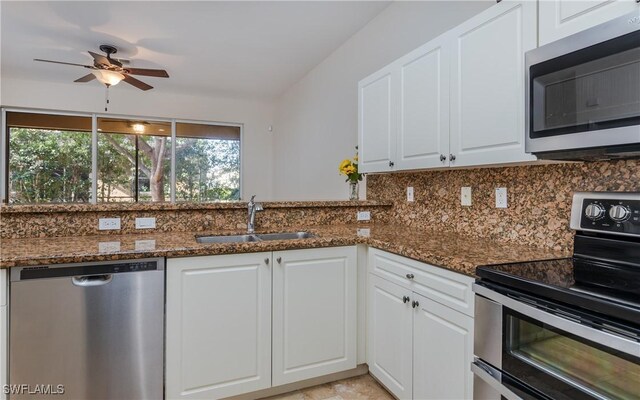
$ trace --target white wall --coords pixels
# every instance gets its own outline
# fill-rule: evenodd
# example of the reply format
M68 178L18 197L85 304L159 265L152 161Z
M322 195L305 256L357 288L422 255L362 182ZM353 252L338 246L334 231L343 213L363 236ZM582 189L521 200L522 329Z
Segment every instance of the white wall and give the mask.
M274 103L210 96L206 97L167 93L156 89L150 92L143 92L120 84L110 90L110 104L108 114L136 115L150 117L180 118L206 121L244 123L242 147L243 151L242 165L244 198L254 193L262 200L272 199L272 133L268 131L268 127L273 124ZM95 84L66 84L37 81L28 81L3 77L0 83L0 105L10 107L20 107L104 113L105 89Z
M352 157L357 143L357 82L399 57L492 5L494 1L475 0L471 1L443 1L395 2L387 8L284 94L277 103L274 130L274 198L296 200L327 199L346 199L348 195L347 185L337 171L338 164L342 159Z

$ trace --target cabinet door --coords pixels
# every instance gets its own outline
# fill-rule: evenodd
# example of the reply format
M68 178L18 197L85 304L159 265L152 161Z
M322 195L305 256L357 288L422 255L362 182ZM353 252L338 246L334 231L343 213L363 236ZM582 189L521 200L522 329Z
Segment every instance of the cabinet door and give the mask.
M357 337L357 278L356 247L345 247L314 249L274 252L273 293L273 385L276 386L350 369L356 367Z
M448 158L442 158L449 153L449 83L448 56L445 52L446 34L433 40L398 60L395 65L399 75L399 98L397 148L397 169L413 169L448 166Z
M414 399L471 399L473 395L473 376L470 369L470 365L473 360L473 319L425 297L413 294L419 304L414 310L414 332L413 367Z
M456 157L450 166L461 166L484 165L536 160L534 156L526 154L524 149L525 135L525 101L524 53L536 47L536 1L504 0L452 30L454 37L452 42L453 50L451 72L451 153Z
M271 282L270 253L244 254L167 259L166 338L166 399L215 399L271 387Z
M638 9L640 7L635 0L539 0L539 45L543 45L554 41L607 21Z
M399 399L411 399L413 395L412 368L412 361L413 315L411 308L412 293L400 286L369 273L367 328L367 361L370 373L376 378Z
M392 170L395 154L396 130L396 113L394 109L397 105L395 98L398 90L394 90L394 85L397 78L392 72L391 65L359 82L359 122L358 126L359 132L359 172L379 172Z

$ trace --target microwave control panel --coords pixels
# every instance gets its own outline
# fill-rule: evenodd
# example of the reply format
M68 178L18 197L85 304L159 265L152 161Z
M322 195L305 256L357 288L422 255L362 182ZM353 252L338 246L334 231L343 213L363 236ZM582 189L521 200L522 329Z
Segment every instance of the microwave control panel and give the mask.
M633 234L640 234L640 200L625 200L595 199L585 198L582 203L582 214L580 224L581 229L597 230L605 232Z

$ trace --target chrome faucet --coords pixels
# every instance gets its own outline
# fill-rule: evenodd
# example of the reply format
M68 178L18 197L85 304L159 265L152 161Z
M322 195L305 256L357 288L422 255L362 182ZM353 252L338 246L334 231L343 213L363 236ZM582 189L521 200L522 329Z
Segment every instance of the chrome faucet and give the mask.
M248 204L248 211L247 230L247 234L251 234L255 233L255 218L256 212L263 211L263 207L261 203L257 203L253 200L257 195L252 195Z

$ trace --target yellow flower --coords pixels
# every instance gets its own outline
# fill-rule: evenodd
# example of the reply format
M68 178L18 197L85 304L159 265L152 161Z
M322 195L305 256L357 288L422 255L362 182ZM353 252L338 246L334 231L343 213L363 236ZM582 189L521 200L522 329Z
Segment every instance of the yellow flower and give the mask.
M358 155L356 154L353 160L356 161L358 161Z
M342 161L339 166L339 171L342 173L346 173L344 172L346 168L352 165L350 160L346 159Z
M346 175L353 174L351 173L355 172L355 167L352 165L348 165L344 170Z

